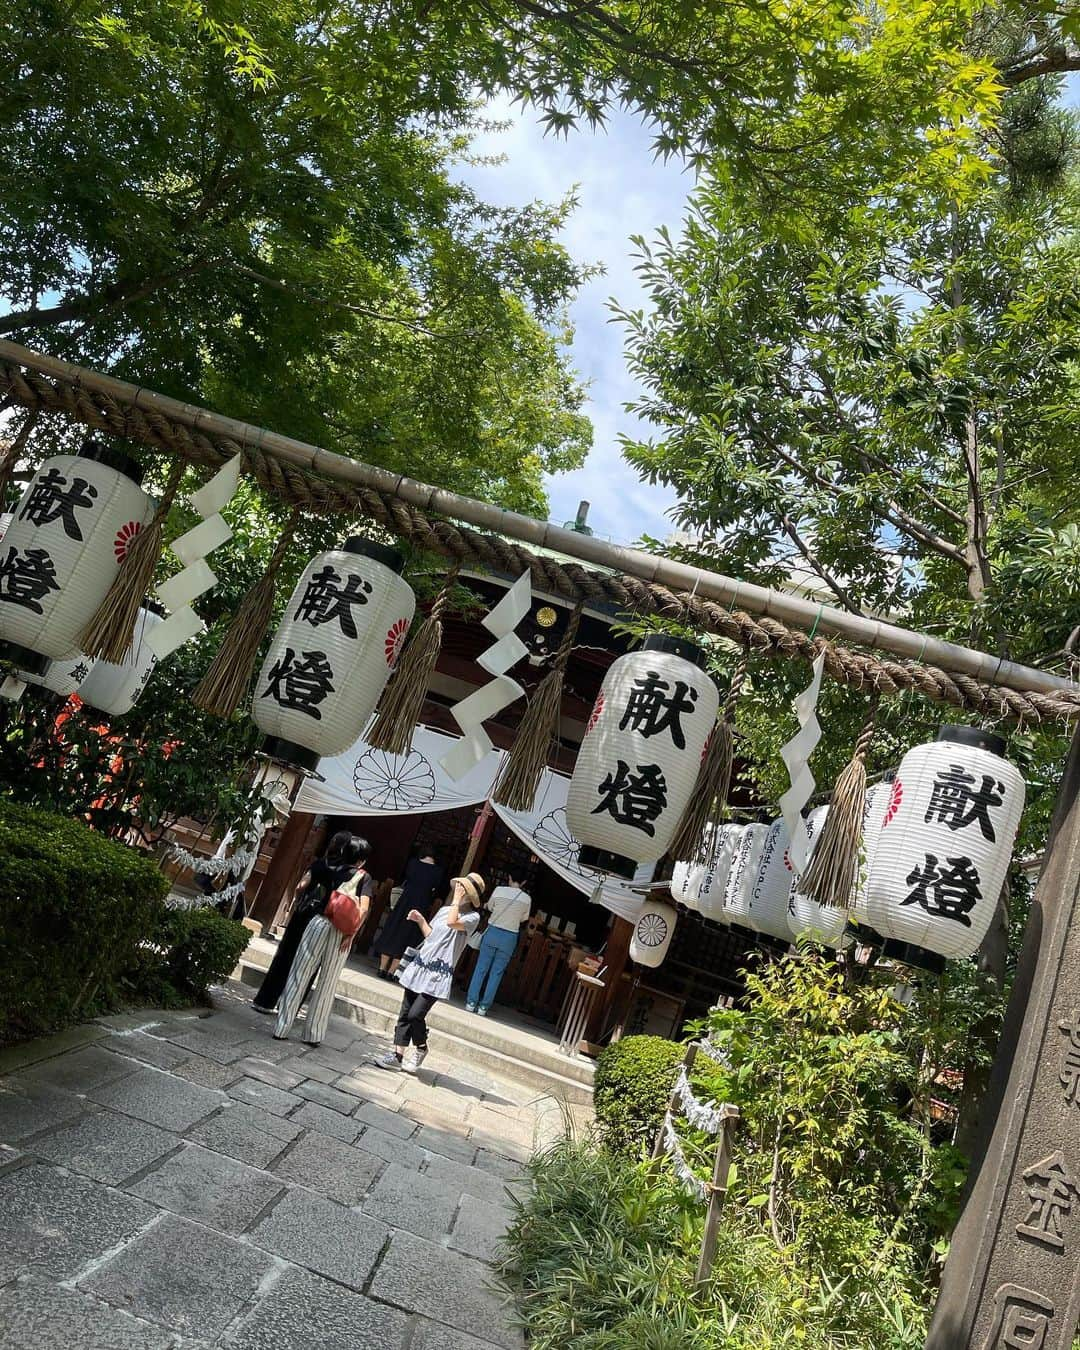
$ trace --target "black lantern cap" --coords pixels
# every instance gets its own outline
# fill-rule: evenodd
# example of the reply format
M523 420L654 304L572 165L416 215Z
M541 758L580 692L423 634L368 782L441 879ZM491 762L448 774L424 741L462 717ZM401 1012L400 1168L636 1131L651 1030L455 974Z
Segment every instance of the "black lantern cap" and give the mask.
M269 736L264 739L259 753L289 767L298 768L307 772L314 772L320 760L320 755L316 752L282 738Z
M378 562L400 575L403 571L405 562L404 555L397 549L371 540L362 536L351 536L345 540L341 547L344 552L366 557Z
M895 960L907 965L920 968L935 974L942 974L945 969L945 957L916 945L890 938L885 940L882 947L882 953L884 957Z
M49 662L49 658L37 652L22 646L12 641L0 640L0 660L12 662L21 670L33 675L45 675Z
M656 634L644 639L640 650L663 652L676 655L688 661L702 669L706 669L706 656L704 651L696 644L687 640L667 635Z
M77 456L100 463L119 472L134 482L136 486L141 486L145 473L145 467L125 452L111 446L88 438L77 451Z
M961 725L945 725L940 727L937 738L938 742L947 742L965 745L985 750L1001 757L1005 755L1006 741L1003 736L980 728Z
M581 847L578 859L581 866L616 874L626 879L632 879L636 872L638 865L634 860L610 851L585 845Z

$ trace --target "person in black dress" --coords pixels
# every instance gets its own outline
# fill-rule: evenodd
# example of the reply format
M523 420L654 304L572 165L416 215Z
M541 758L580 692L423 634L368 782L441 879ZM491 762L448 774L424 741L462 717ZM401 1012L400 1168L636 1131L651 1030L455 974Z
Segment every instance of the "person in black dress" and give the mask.
M431 852L425 852L407 862L402 885L402 892L386 921L373 949L380 957L380 977L388 980L392 978L407 947L420 945L423 936L418 925L407 918L414 909L426 914L437 891L443 882L443 870Z
M348 831L339 831L333 835L324 854L313 862L300 880L294 893L294 907L272 962L251 1004L256 1010L265 1013L273 1013L285 988L287 977L305 931L311 921L323 912L333 890L348 880L356 870L356 852L353 835Z

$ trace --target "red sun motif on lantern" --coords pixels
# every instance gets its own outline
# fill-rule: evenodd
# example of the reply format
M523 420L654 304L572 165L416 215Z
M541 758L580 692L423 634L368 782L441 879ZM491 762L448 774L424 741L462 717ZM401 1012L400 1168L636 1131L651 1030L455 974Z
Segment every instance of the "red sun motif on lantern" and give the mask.
M136 536L141 532L142 526L139 521L129 521L120 528L114 540L114 551L117 561L122 563L125 559L128 551Z
M793 871L792 865L791 863L789 850L785 849L783 856L783 863L785 867L789 872Z
M603 711L605 704L605 698L602 690L598 695L585 729L585 735L587 735L593 730Z
M384 649L386 661L390 669L394 668L398 660L408 632L409 624L405 619L399 619L389 629L386 636Z
M897 813L902 802L903 796L903 789L902 782L898 779L893 782L887 807L885 812L882 829L888 825Z

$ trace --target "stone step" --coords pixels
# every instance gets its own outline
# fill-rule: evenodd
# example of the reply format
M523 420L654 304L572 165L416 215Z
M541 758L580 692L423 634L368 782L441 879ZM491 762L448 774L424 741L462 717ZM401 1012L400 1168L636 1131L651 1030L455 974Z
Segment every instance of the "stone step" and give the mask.
M547 1041L542 1034L502 1024L496 1019L477 1017L447 1003L438 1004L427 1020L443 1041L439 1048L488 1072L536 1091L576 1104L591 1104L594 1065L588 1060L561 1055L553 1038ZM333 1012L375 1034L388 1037L395 1025L402 996L398 985L346 967L338 983ZM258 985L273 956L274 944L256 939L248 946L233 977L252 987Z

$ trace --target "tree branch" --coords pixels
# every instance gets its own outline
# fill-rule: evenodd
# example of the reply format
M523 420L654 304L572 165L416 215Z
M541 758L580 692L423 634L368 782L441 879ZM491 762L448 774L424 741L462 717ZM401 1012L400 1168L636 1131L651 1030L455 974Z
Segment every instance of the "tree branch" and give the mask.
M379 321L397 325L419 334L439 339L475 338L483 336L483 330L469 329L441 332L430 328L426 324L364 306L320 296L304 287L290 284L266 275L239 263L227 263L231 270L260 284L318 305L360 315Z
M845 608L854 614L862 616L863 612L847 591L821 563L800 535L794 522L786 514L781 517L782 528L795 545L799 552L819 577L823 580Z
M964 551L948 540L943 538L912 516L893 499L889 499L880 509L882 517L901 531L938 554L951 560L968 571L968 566ZM759 426L754 425L755 432L777 458L787 465L805 481L812 483L838 500L843 500L846 495L845 489L840 485L831 482L815 470L804 466Z
M110 283L103 287L95 302L90 296L83 296L46 309L39 309L35 306L28 310L10 313L0 318L0 335L24 329L35 331L82 319L86 326L96 321L104 314L112 310L125 307L147 297L163 287L212 265L212 260L203 260L182 269L149 279Z
M933 506L957 526L966 527L966 517L946 504L923 482L914 485ZM848 422L847 413L840 401L828 371L811 367L813 373L818 378L825 393L838 416ZM864 447L857 447L856 452L863 461L895 477L895 470L881 457Z
M959 512L942 501L930 487L923 481L912 485L927 501L931 505L955 524L962 526L966 525L965 517ZM895 472L887 462L875 454L863 448L857 451L860 457L879 470L891 474Z
M1080 70L1080 49L1062 44L1055 44L1025 55L1014 61L999 68L999 79L1008 87L1015 87L1029 80L1059 74Z

